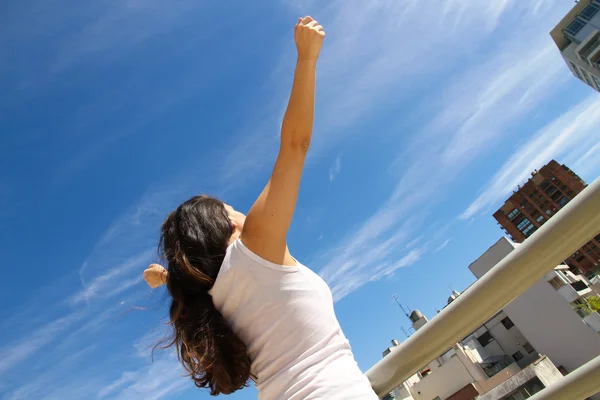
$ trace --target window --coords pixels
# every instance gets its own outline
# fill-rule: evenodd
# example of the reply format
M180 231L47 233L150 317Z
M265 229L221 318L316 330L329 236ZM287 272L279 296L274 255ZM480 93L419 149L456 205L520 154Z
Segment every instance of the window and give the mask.
M483 348L484 347L486 346L495 339L493 337L489 332L490 331L486 331L486 332L477 338L477 340Z
M565 32L567 35L574 36L586 25L585 21L583 21L577 18L576 18L565 28Z
M527 226L531 223L528 218L523 218L517 225L517 229L518 229L521 231Z
M597 89L600 91L600 81L596 76L592 75L592 78L595 84Z
M540 186L542 190L545 190L550 184L546 179Z
M501 322L507 330L513 327L514 325L514 323L507 317L506 316Z
M544 221L545 217L544 219L543 215L540 215L536 220L538 223L542 223L540 222Z
M558 277L556 276L547 282L556 290L558 290L560 287L565 286L565 283Z
M512 356L515 361L519 361L520 359L524 358L523 354L519 351L518 351L512 355Z
M515 208L507 215L508 219L512 221L520 212L519 210Z
M552 215L552 213L548 208L546 211L547 216L548 215Z
M583 80L583 76L582 76L578 67L572 62L570 62L570 64L573 70L576 74L579 79Z
M524 345L523 343L523 347L528 354L535 352L535 350L531 344L527 342Z
M594 85L593 85L590 77L586 70L582 69L581 72L582 72L586 82L591 86L594 87Z
M530 225L522 231L523 235L524 235L527 237L534 233L536 229L534 225L532 224Z
M579 17L580 18L586 21L588 21L597 13L600 8L598 4L594 2L590 2L590 4L584 8Z
M568 197L562 196L557 203L558 205L562 207L568 203L569 201Z

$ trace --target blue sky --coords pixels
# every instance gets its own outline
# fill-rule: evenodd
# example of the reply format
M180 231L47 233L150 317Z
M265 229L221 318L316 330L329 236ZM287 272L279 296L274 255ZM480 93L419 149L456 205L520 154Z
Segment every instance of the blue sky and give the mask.
M111 399L186 399L209 398L184 378L171 352L158 352L152 364L149 349L164 332L167 302L162 291L150 291L141 279L144 267L155 258L160 221L181 202L196 193L212 193L246 212L266 181L273 161L295 59L291 28L299 15L314 15L328 32L319 67L317 111L313 143L289 240L292 253L328 281L336 299L338 317L363 371L375 363L392 338L403 339L402 328L410 325L392 298L393 293L406 306L431 316L444 305L451 289L463 289L474 280L466 267L503 234L490 214L528 173L554 157L590 181L600 174L600 96L572 77L547 33L573 3L560 0L517 1L445 0L435 7L416 1L333 1L219 2L139 0L64 1L31 0L4 2L0 13L0 149L0 224L4 278L0 282L3 306L0 310L0 399ZM255 399L256 391L251 387L230 397L236 399Z

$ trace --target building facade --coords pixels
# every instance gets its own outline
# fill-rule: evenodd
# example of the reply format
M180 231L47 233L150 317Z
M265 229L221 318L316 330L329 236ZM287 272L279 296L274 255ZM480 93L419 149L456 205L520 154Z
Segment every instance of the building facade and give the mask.
M566 63L573 75L600 93L600 0L580 0L550 33L553 40L560 51Z
M539 354L502 309L477 329L444 353L437 357L389 394L385 399L418 400L471 400L475 399L498 400L510 399L512 394L528 393L533 394L562 378L562 375L549 358ZM417 310L409 316L417 330L428 322L426 317ZM383 352L384 357L394 351L400 343L393 339L392 346ZM449 303L461 294L455 292L449 299Z
M497 221L514 242L521 243L551 218L563 207L586 187L586 183L575 173L565 166L552 159L548 164L533 172L530 179L526 183L519 187L493 215ZM598 235L569 257L565 262L570 267L590 276L596 274L600 271L600 235Z
M572 274L566 266L561 265L551 271L503 309L505 313L534 348L551 359L561 372L568 373L573 371L600 354L600 313L589 310L585 305L588 297L598 295L593 290L593 286L584 276ZM499 240L468 267L478 280L499 262L520 245L504 237ZM595 395L592 399L600 399L600 395Z

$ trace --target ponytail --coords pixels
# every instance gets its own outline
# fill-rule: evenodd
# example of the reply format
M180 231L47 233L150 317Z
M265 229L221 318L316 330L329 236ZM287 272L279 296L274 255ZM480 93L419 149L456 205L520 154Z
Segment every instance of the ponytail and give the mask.
M163 254L168 262L167 287L172 297L170 309L170 324L173 328L173 336L165 347L175 346L182 365L197 387L209 389L211 395L228 394L245 387L250 377L250 361L246 346L231 329L221 314L215 307L209 291L214 283L224 257L231 232L230 222L222 203L215 199L205 196L197 196L184 203L166 219L162 226L161 243Z

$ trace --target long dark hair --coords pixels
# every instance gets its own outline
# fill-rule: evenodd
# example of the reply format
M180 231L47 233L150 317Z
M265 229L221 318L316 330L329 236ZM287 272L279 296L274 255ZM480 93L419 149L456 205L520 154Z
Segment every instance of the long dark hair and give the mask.
M224 258L233 227L223 203L217 199L207 196L196 196L182 204L166 218L161 229L160 248L168 264L167 287L172 299L170 310L170 323L173 327L173 336L166 348L175 345L181 362L197 387L210 389L210 395L229 394L246 386L250 376L250 361L245 344L235 335L213 303L212 298L208 292L214 283Z

